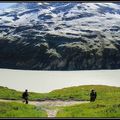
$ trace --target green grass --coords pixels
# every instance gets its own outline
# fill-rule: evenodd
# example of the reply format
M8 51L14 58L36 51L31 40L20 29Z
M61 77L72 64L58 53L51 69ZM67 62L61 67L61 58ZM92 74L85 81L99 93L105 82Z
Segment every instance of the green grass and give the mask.
M102 99L107 100L113 98L119 98L120 94L120 87L102 86L104 85L86 85L84 86L72 87L56 90L55 90L49 93L49 98L54 98L58 99L57 98L66 100L70 99L77 100L89 100L89 95L90 91L92 88L96 90L98 95L97 98L97 100L104 100Z
M55 90L48 93L36 93L30 92L29 95L30 95L29 99L32 100L40 100L51 99L53 100L57 99L66 100L89 100L89 94L91 89L95 89L97 92L97 98L96 102L77 105L66 107L61 107L57 114L57 117L120 117L120 87L116 87L101 85L86 85L82 86L72 87L61 89ZM2 87L0 87L0 98L7 99L21 99L22 92L17 91L10 89Z
M4 87L0 86L0 99L13 99L18 100L16 99L21 99L21 92L11 89L9 89L6 87Z
M23 103L10 102L12 103L0 102L0 118L4 118L9 117L7 118L11 117L9 118L22 117L47 117L47 113L41 109L36 107L37 106L22 104Z
M83 86L71 87L55 90L48 93L38 93L30 92L29 95L29 100L41 100L50 99L54 100L56 99L67 100L71 99L76 100L89 100L89 94L91 89L94 88L97 92L98 96L97 97L98 100L102 100L105 99L103 100L107 99L106 100L110 99L114 97L117 98L119 95L120 97L120 87L115 87L100 85L87 85ZM5 87L0 87L0 99L21 99L22 94L23 93L12 89L9 89Z
M57 117L80 117L84 118L91 117L100 117L107 118L105 117L109 118L112 117L112 118L116 117L120 117L120 102L118 101L112 101L108 100L110 101L97 101L93 103L87 103L79 105L77 105L66 107L61 108L57 114Z
M82 87L76 87L73 89L77 88L75 89L77 90L72 90L77 92L78 89L85 89L86 93L84 96L82 93L81 98L83 98L84 97L87 101L89 97L86 96L90 88L92 88L96 89L98 96L97 95L97 100L95 102L80 104L82 105L77 105L65 107L61 108L57 114L57 117L84 117L82 118L91 117L105 117L103 118L107 117L107 118L111 117L115 118L120 117L120 87L101 86L84 86Z
M22 92L14 90L15 89L8 89L10 88L0 86L0 99L5 99L12 100L10 99L17 100L21 100L22 98ZM41 100L45 98L45 94L39 93L30 92L29 95L29 97L30 95L29 100Z

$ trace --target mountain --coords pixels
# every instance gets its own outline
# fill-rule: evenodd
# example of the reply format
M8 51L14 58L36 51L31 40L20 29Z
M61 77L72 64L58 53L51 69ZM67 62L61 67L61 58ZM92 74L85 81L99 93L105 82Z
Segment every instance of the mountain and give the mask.
M0 67L3 68L21 69L36 70L89 70L112 69L120 69L120 2L106 3L99 3L65 2L45 2L37 3L39 2L27 3L22 2L14 5L6 9L0 11Z

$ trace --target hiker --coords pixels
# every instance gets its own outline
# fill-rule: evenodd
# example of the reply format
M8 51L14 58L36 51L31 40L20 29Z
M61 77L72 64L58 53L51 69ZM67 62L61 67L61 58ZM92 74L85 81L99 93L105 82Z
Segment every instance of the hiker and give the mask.
M26 88L25 92L23 92L22 96L23 100L23 104L25 102L27 105L28 103L28 98L29 94L28 96L28 90Z
M96 91L92 89L90 93L90 102L94 102L96 99L97 95Z

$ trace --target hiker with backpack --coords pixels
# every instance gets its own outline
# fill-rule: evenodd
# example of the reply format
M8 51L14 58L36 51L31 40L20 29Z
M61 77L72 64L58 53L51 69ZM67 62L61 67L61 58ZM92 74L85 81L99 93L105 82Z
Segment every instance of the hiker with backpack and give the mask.
M90 93L90 102L94 102L96 99L97 95L96 91L92 89Z
M25 92L23 92L22 96L23 100L23 104L25 102L27 105L28 103L28 99L29 93L28 95L28 90L26 88Z

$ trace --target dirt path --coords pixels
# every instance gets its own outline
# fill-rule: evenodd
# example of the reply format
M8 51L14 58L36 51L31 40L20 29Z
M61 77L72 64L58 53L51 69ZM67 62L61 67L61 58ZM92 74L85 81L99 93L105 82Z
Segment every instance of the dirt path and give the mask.
M37 106L37 107L42 109L46 111L48 115L48 117L56 117L56 115L59 109L59 107L66 106L75 105L76 104L89 103L89 101L75 101L71 100L67 101L57 100L47 100L43 101L29 101L29 104ZM21 103L23 101L17 100L6 100L0 99L0 101L7 102L17 102Z
M49 118L50 117L56 117L56 115L59 109L59 107L66 106L75 105L76 104L89 103L89 101L71 101L73 100L69 101L55 100L54 101L50 100L45 100L47 101L36 102L38 103L34 102L30 102L30 104L34 104L35 106L35 103L37 107L40 107L47 112Z

